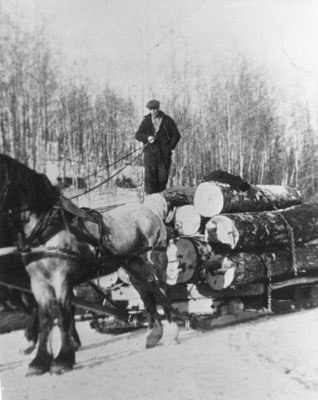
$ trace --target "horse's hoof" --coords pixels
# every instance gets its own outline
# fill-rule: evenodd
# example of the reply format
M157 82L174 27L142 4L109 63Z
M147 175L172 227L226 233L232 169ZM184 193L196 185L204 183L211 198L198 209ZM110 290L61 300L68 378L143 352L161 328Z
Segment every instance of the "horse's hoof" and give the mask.
M36 347L36 343L33 341L32 340L30 341L25 340L25 342L21 347L19 351L22 354L28 355L28 354L32 353L32 352L35 348Z
M46 366L34 365L29 365L29 367L26 373L26 377L43 375L44 374L50 371L50 367Z
M50 372L53 374L60 375L67 372L71 371L73 369L73 365L69 363L53 363L51 367Z
M37 356L29 365L28 370L26 374L27 377L32 376L45 374L45 373L50 371L52 360L53 359L49 356Z
M78 351L81 347L81 343L77 341L74 339L72 340L72 344L74 351Z
M152 338L147 337L146 344L146 349L152 348L156 346L160 340L160 338L156 338L150 337Z
M146 346L145 346L148 350L148 348L152 348L156 346L162 337L163 333L163 332L162 328L153 328L148 335L146 341Z
M163 326L164 326L163 335L163 339L164 345L171 345L178 344L179 342L179 330L178 326L175 322L171 322L169 323L164 321Z

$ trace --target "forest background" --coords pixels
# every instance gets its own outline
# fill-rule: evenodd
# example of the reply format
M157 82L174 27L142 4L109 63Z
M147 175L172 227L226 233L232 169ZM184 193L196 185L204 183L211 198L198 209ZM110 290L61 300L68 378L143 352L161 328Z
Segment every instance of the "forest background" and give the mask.
M94 54L87 52L87 64L82 55L68 57L70 49L53 40L49 14L41 13L41 8L36 0L26 0L29 8L8 0L2 0L0 11L0 152L6 153L36 169L50 175L54 165L59 176L88 177L87 185L92 186L113 174L115 170L130 163L136 168L142 164L140 144L133 137L146 111L144 105L150 98L159 98L163 110L174 119L183 137L175 152L170 185L195 185L209 172L219 169L241 176L251 184L273 184L299 186L307 201L318 201L318 180L317 83L318 63L309 65L304 57L303 64L296 62L283 45L279 44L286 63L297 73L285 85L281 85L284 72L276 73L274 41L267 52L266 62L251 51L247 51L221 37L217 46L207 39L209 30L201 30L198 35L207 37L203 48L193 52L194 30L210 18L218 19L217 12L235 12L233 1L224 1L225 11L218 1L163 1L159 7L158 2L138 0L117 2L97 0L77 2L85 15L89 3L91 9L103 5L106 26L108 16L116 26L116 16L120 15L117 30L110 32L109 42L120 47L114 54L100 36L99 51L109 53L118 63L106 65L98 72L87 73L90 64L94 64ZM309 26L316 27L309 33L311 50L316 54L315 44L318 30L316 1L291 1L297 19L293 23L297 34ZM273 8L273 3L280 5L275 14L281 16L277 24L283 24L284 18L288 19L287 2L263 2L237 1L244 13L256 4L261 14L265 3ZM128 39L131 33L122 30L129 18L136 25L139 39L131 44ZM190 27L181 33L175 28L183 24L186 11L190 21L198 17L196 28ZM257 23L255 16L248 35L253 36L256 48L258 41L257 30L253 31ZM122 50L118 39L123 32L129 47ZM297 46L303 46L308 37L299 34ZM120 50L129 58L129 62L121 61ZM108 71L117 69L120 79ZM132 65L138 73L132 79ZM75 5L74 0L68 0L68 6ZM163 13L166 25L160 22ZM215 13L208 16L212 6ZM119 163L113 163L131 154ZM62 7L58 0L52 2Z

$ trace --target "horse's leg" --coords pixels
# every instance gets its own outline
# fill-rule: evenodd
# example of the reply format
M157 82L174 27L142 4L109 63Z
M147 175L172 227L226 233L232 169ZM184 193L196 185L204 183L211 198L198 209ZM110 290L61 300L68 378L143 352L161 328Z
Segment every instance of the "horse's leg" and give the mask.
M166 343L169 341L178 341L179 329L176 323L173 321L172 308L171 302L167 294L166 272L167 264L167 256L166 251L162 250L153 250L149 253L143 255L144 261L148 268L153 268L155 272L156 279L149 281L150 289L157 302L162 306L167 324L164 325L163 341Z
M27 325L24 332L24 339L25 339L23 344L20 348L20 352L25 354L29 354L35 349L38 339L39 327L39 323L38 308L35 300L33 295L25 292L21 292L21 304L23 309L26 313L30 315Z
M6 303L7 300L9 296L9 291L7 287L1 285L0 288L0 312L5 311L8 307Z
M71 310L72 314L72 321L71 332L71 336L72 344L75 350L78 350L81 346L81 341L78 333L76 328L75 321L75 306L72 306Z
M24 353L25 354L29 354L35 349L37 341L38 341L39 325L39 321L38 308L34 307L31 313L29 320L25 329L24 336L26 340L26 341L20 351Z
M27 376L42 374L50 370L53 357L48 350L48 339L53 327L53 314L52 309L54 294L51 288L41 280L31 277L31 283L32 291L38 304L39 332L38 347L36 356L29 365Z
M138 292L143 302L148 315L149 327L149 332L147 336L146 343L146 348L151 348L156 346L162 337L163 331L161 322L160 317L157 311L155 298L148 288L149 283L147 282L152 278L151 277L147 270L145 275L144 264L142 259L138 257L134 257L128 263L126 269L130 277L131 282L134 287Z
M75 362L75 349L73 344L72 335L74 328L74 320L72 302L73 293L72 288L69 283L67 277L64 277L59 274L54 283L56 297L58 310L58 321L61 337L61 347L59 352L52 365L51 371L58 374L71 370ZM76 333L78 337L77 331Z

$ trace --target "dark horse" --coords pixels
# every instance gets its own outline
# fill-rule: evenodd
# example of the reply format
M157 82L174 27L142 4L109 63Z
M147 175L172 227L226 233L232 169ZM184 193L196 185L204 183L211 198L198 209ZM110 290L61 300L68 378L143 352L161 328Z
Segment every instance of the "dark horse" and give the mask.
M144 301L146 309L149 313L150 331L147 338L146 347L152 347L157 344L163 333L161 322L155 304L161 304L170 323L171 321L171 307L162 285L166 264L166 253L167 237L160 210L155 212L148 207L139 206L131 212L125 214L125 219L130 229L123 229L122 220L117 221L118 216L105 215L103 224L85 211L85 218L81 216L76 217L61 206L61 196L57 188L53 186L45 175L36 172L8 156L0 154L0 213L8 213L14 236L19 239L22 257L27 272L30 278L32 292L38 305L39 325L39 336L37 353L29 366L28 375L42 374L48 371L59 373L72 369L75 362L75 349L72 333L74 322L72 311L73 287L91 277L96 270L98 262L102 259L106 270L108 259L111 255L120 257L131 277L133 283ZM58 321L61 334L61 348L55 359L46 346L52 329L55 309L58 311ZM102 255L97 261L96 253Z
M34 348L38 337L38 319L36 303L32 294L25 291L20 291L15 288L11 288L4 285L0 285L0 302L4 310L8 309L8 303L14 304L15 308L20 309L30 315L29 321L25 330L25 337L27 341L27 346L22 350L26 353L30 353ZM10 282L16 281L16 276L27 288L29 279L28 275L19 256L15 254L9 254L0 256L0 282L8 282L8 276ZM0 248L10 247L14 245L14 238L11 229L9 216L5 213L0 215Z

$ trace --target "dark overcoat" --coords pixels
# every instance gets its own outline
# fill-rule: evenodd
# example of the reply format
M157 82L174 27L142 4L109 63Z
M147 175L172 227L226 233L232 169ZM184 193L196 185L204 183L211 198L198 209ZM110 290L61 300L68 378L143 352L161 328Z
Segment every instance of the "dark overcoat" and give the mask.
M150 153L162 151L172 151L176 146L180 139L180 134L176 125L173 119L161 111L159 111L159 115L163 118L159 129L156 134L154 127L152 123L151 114L145 116L136 133L135 138L145 144L149 143L148 142L148 136L154 136L155 140L154 143L150 143L145 147L144 151Z

